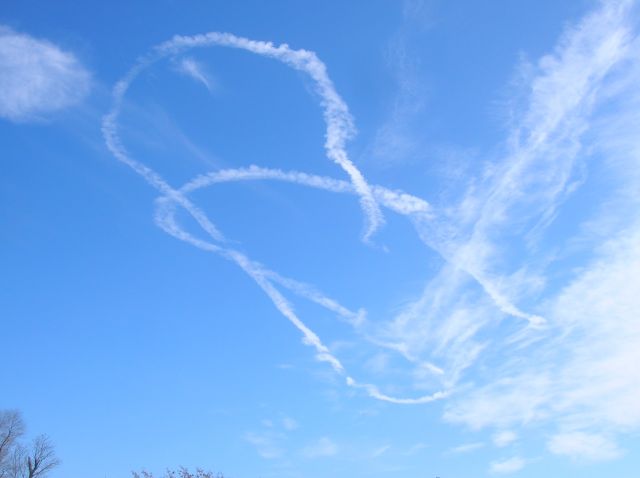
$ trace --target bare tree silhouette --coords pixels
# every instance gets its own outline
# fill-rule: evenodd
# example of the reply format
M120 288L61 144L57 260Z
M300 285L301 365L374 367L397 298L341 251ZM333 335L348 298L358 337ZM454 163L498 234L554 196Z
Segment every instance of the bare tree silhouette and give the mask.
M223 474L219 473L215 473L198 468L194 472L190 472L186 467L181 467L175 470L168 469L160 478L224 478ZM145 470L138 472L132 472L132 478L155 478L155 475Z
M54 468L59 465L60 461L57 457L51 440L45 435L41 435L35 438L29 447L25 445L19 440L24 436L25 427L21 414L15 410L0 411L0 478L43 478Z

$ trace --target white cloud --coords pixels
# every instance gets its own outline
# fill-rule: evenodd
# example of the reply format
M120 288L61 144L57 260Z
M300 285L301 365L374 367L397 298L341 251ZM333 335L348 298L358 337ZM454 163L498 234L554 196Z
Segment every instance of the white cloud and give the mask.
M526 462L522 458L518 457L514 457L501 461L495 461L490 464L490 472L496 474L508 474L516 472L520 470L525 466Z
M299 426L298 422L292 418L288 417L284 417L282 420L282 424L285 430L290 431L292 431L298 428Z
M339 450L337 444L327 437L322 437L314 443L306 447L302 451L303 455L308 458L316 458L333 456L337 454Z
M495 446L500 448L505 447L511 444L517 440L517 435L514 431L505 430L497 433L493 435L492 439Z
M640 322L636 313L640 308L640 285L637 278L640 267L640 224L636 224L625 236L608 242L601 249L601 257L586 267L578 277L552 301L549 317L558 328L556 335L529 351L529 359L517 358L503 370L505 377L468 393L466 397L449 405L445 416L449 421L465 423L475 428L516 426L537 421L555 421L575 431L557 435L550 441L549 448L555 453L576 457L583 453L587 459L601 460L616 458L620 454L616 447L590 430L607 430L611 433L623 433L640 428L640 389L635 364L640 363Z
M640 327L635 312L639 306L637 233L637 202L626 195L623 206L597 211L618 227L608 231L616 239L605 244L591 243L589 252L564 288L548 291L544 316L548 322L545 328L528 330L528 342L512 345L507 340L502 347L493 340L502 364L483 377L485 381L447 405L446 420L464 423L474 428L518 426L535 421L560 421L573 428L583 429L613 427L622 432L640 424L637 406L640 390L629 365L640 360L633 346L638 340ZM593 142L600 146L605 157L622 171L637 171L638 133L627 128L602 128L609 118L626 118L637 105L639 76L637 54L640 50L638 39L630 34L624 2L608 2L565 34L557 50L540 61L539 70L530 81L531 93L530 104L514 133L512 157L490 177L489 201L467 201L480 215L463 258L476 276L490 278L489 288L505 297L519 293L514 285L527 284L532 274L526 268L502 279L494 272L488 272L511 245L498 242L500 227L518 228L526 215L544 216L558 209L567 198L564 192L573 183L572 172L586 154L583 143ZM628 174L621 182L607 185L614 190L638 190L637 174ZM604 142L626 145L622 148L604 150ZM600 100L608 103L607 114L599 113ZM614 88L620 103L611 111ZM444 286L447 290L456 285L450 279ZM514 219L512 209L521 216Z
M476 442L472 443L463 444L452 448L451 447L450 452L456 454L468 453L479 449L484 447L484 443L480 442Z
M634 365L640 363L640 320L637 315L640 308L640 283L637 278L640 267L640 223L636 223L626 235L608 242L601 248L602 257L588 266L579 277L559 295L552 309L558 320L571 335L566 344L571 349L565 364L560 370L559 377L564 387L554 407L567 416L574 426L590 427L600 425L626 430L640 427L640 382Z
M366 242L384 221L379 208L379 203L406 215L410 214L423 219L431 217L428 204L423 200L399 191L392 191L382 187L371 188L362 174L348 158L344 148L347 140L353 132L352 119L346 105L335 90L324 65L312 51L290 49L287 45L275 46L271 43L255 41L225 33L212 32L207 34L187 37L178 36L155 47L152 54L142 57L113 88L114 101L111 110L103 119L102 130L108 148L117 159L130 167L163 195L157 200L156 223L167 233L202 250L215 253L233 262L251 277L270 299L279 312L301 332L305 344L315 349L317 360L329 364L336 373L343 377L347 386L363 390L372 398L397 404L422 404L443 398L447 393L440 391L414 398L400 398L383 393L374 385L357 381L347 373L341 362L295 312L292 304L276 286L278 285L319 304L357 324L364 318L362 311L352 312L314 288L293 280L286 278L252 260L246 255L229 247L223 235L205 213L186 196L197 189L225 181L271 179L295 182L336 192L351 192L358 196L368 221L364 237ZM299 172L284 172L279 170L254 167L220 171L195 178L180 189L175 189L160 175L128 154L119 138L118 121L123 100L130 86L142 71L161 59L195 47L222 46L241 49L278 60L293 68L307 73L314 81L320 96L327 128L325 147L328 158L337 163L350 177L350 182L315 176ZM180 227L175 218L176 206L182 207L201 227L213 242L197 238Z
M48 114L71 106L81 101L90 90L90 75L73 54L63 50L51 42L35 38L25 34L15 32L7 27L0 26L0 116L15 122L22 122L44 118Z
M214 82L201 64L201 63L192 58L182 58L178 64L178 71L190 77L196 81L202 84L211 92L215 86Z
M429 447L430 446L426 444L421 442L418 442L412 446L402 454L409 456L410 456L415 454L422 450L423 450Z
M502 427L527 424L537 420L544 419L548 414L546 407L551 399L550 391L551 387L551 382L544 370L538 372L528 371L517 374L513 377L498 379L468 393L468 395L448 404L444 416L445 420L455 423L463 423L474 429L479 429L490 426Z
M263 433L249 432L244 435L244 440L253 445L260 456L265 459L274 459L282 457L284 454L284 449L279 444L278 437L270 433Z
M622 453L615 443L601 435L581 432L568 432L554 435L548 442L548 449L554 454L567 456L574 459L580 459L588 461L601 461L610 460L619 457Z
M365 162L368 156L380 165L391 166L400 163L415 163L421 161L426 155L427 147L424 136L415 133L423 129L422 118L428 98L428 85L420 65L420 50L411 49L412 44L422 44L420 33L425 31L432 23L434 18L432 6L423 1L412 0L403 2L403 21L401 26L392 37L385 48L384 55L387 68L396 85L396 91L391 103L387 118L378 128L365 156Z
M391 450L391 445L387 444L379 447L373 450L371 454L371 458L376 458L381 456L386 453L390 448Z
M609 2L566 33L555 52L542 58L527 84L529 90L528 101L509 131L502 159L492 161L482 177L472 180L458 205L444 204L436 221L419 223L418 227L425 242L441 254L448 264L443 270L440 278L431 282L426 289L428 296L411 305L396 321L397 341L405 342L408 336L415 336L415 329L423 330L429 327L429 322L449 322L452 316L460 318L459 297L470 289L468 277L473 278L502 313L529 323L529 332L539 329L545 322L539 315L525 311L515 303L520 296L533 296L544 284L544 277L536 271L535 265L520 265L519 269L513 269L513 261L506 259L522 252L517 234L529 221L539 225L536 230L543 229L550 224L558 208L575 189L574 173L578 167L583 150L581 140L586 130L598 93L608 74L629 54L630 46L624 3ZM471 323L480 324L475 333L503 319L493 311L487 311L488 323L482 323L486 314L476 312L485 304L479 303L467 310ZM476 345L474 333L465 339L464 350ZM414 340L427 350L438 342L431 344ZM446 270L451 268L464 272L465 276ZM435 310L434 303L441 304L441 310Z
M132 80L153 61L138 63L114 89L115 104L104 122L104 136L112 152L160 191L156 221L166 232L197 247L231 260L255 280L280 312L302 333L303 341L350 386L364 391L372 398L398 404L421 404L452 396L445 410L445 420L474 428L513 429L535 422L551 422L574 435L559 434L549 442L549 450L571 456L593 443L596 429L614 436L640 427L640 385L631 365L640 363L639 284L636 277L640 266L640 218L633 215L640 201L624 203L626 207L605 209L602 213L619 227L608 230L614 238L602 247L592 247L568 277L547 277L545 266L556 259L528 254L556 216L558 210L581 182L575 177L587 155L586 135L604 151L606 145L623 144L623 155L615 158L623 171L638 171L638 156L630 153L640 151L637 131L633 127L607 129L606 114L595 119L601 99L612 94L611 78L617 75L618 100L623 97L623 110L637 106L640 42L630 34L624 2L607 2L575 27L568 29L554 53L543 57L530 73L528 103L511 127L502 158L469 184L460 202L435 210L423 199L368 184L342 151L351 128L351 117L314 53L217 33L191 37L177 37L153 50L161 57L195 46L218 45L240 48L280 60L311 75L323 99L327 124L327 154L349 174L350 182L301 172L254 167L218 171L198 177L176 190L151 169L128 156L118 137L117 126L120 104ZM266 180L286 181L332 192L356 194L368 217L368 236L383 222L378 203L410 218L423 241L439 253L447 263L425 286L423 295L372 334L374 343L404 355L412 369L410 391L428 389L432 392L414 399L390 396L375 385L358 382L348 374L340 360L298 316L284 292L313 301L357 328L367 324L365 311L352 311L313 287L284 277L231 248L209 218L188 199L190 192L227 181ZM178 226L174 213L180 205L201 225L209 239L202 240ZM304 449L305 456L328 456L337 453L337 446L327 437ZM493 473L510 473L524 467L524 460L516 457L491 464ZM492 437L496 446L506 446L516 439L515 431L503 431ZM625 189L638 193L637 174L625 174ZM262 436L249 437L269 456L275 455ZM544 313L545 319L515 304L522 301ZM513 256L534 258L514 265ZM556 279L552 290L545 289L548 279ZM601 458L617 456L612 447ZM522 242L519 238L534 229L535 233ZM567 239L554 237L554 244Z

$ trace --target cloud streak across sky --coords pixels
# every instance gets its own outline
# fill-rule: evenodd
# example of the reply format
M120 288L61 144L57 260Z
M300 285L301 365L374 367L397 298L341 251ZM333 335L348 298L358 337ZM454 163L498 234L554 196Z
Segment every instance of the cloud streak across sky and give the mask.
M428 203L402 192L391 191L382 187L372 188L345 154L345 144L353 129L352 120L346 105L335 90L324 65L313 53L303 50L292 50L286 45L274 46L270 43L252 41L229 34L216 32L192 37L177 37L156 47L149 56L142 57L123 79L115 85L113 109L103 119L103 132L107 146L117 159L128 165L163 195L158 201L159 207L155 220L161 228L171 235L206 251L216 253L236 264L251 277L267 295L275 306L303 335L303 342L316 350L316 358L329 364L335 372L343 376L348 386L363 390L373 398L394 403L411 404L427 403L446 396L446 392L440 391L414 398L400 398L383 393L374 385L357 381L347 373L342 363L321 340L296 314L293 307L273 282L278 282L292 291L340 314L353 317L358 314L350 312L336 301L290 279L283 279L276 273L253 261L244 254L227 246L225 238L205 213L188 199L187 194L198 188L225 181L253 179L277 179L315 187L335 192L353 192L359 197L367 220L367 229L364 236L365 243L383 222L377 198L397 211L424 216L428 211ZM222 46L244 49L257 54L277 59L294 68L307 72L315 82L321 99L327 129L325 146L328 157L341 166L352 180L348 183L297 172L285 172L254 167L243 170L227 170L197 178L180 189L175 189L155 171L131 157L120 140L117 123L124 97L131 84L143 70L165 57L178 54L188 49L206 46ZM175 205L179 205L189 213L209 236L206 240L196 238L178 225L174 217Z
M640 429L640 382L629 364L639 363L640 324L638 318L640 290L637 279L640 262L640 192L638 116L640 73L640 47L635 20L638 15L633 1L604 2L575 25L567 28L554 50L526 68L521 103L514 104L514 115L499 153L478 177L468 179L461 196L455 204L438 204L413 195L369 183L347 156L346 145L355 128L346 104L337 93L324 65L313 52L242 38L226 33L174 37L144 55L114 88L114 105L102 122L106 144L115 157L132 168L162 195L156 200L156 224L172 236L234 262L252 278L315 351L317 359L329 364L348 386L388 403L417 405L445 399L444 420L476 430L490 429L496 447L507 449L533 425L543 423L549 427L546 446L551 453L578 459L605 460L621 455L615 437ZM202 174L177 188L128 152L119 136L119 117L128 89L141 73L163 59L177 57L196 47L227 46L273 58L310 76L324 110L326 156L345 171L346 180L267 167L229 168ZM365 305L354 311L312 286L281 275L234 249L207 214L189 199L195 191L233 181L279 181L357 197L365 216L364 241L369 242L384 224L382 207L407 218L424 244L442 258L440 270L425 278L424 292L387 320L370 324ZM286 293L318 303L352 326L362 341L378 349L398 353L412 378L408 386L388 387L354 379L341 360L297 314ZM563 212L591 179L585 171L604 166L612 177L606 196L571 222ZM492 473L513 473L530 461L516 455L489 465ZM205 237L194 236L179 224L175 215L181 207L200 225ZM184 72L209 87L200 69L186 68ZM566 228L561 242L553 235L560 224ZM405 394L387 393L387 389L409 391ZM259 436L247 438L258 445ZM567 277L559 271L576 271Z

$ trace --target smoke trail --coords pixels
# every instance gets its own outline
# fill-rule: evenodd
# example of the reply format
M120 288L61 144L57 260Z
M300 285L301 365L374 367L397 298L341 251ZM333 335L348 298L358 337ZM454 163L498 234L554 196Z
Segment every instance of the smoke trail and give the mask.
M157 199L156 223L169 234L208 252L214 252L235 263L251 277L269 297L274 305L284 317L288 319L303 335L303 343L315 349L317 360L328 363L337 374L344 377L346 385L352 388L364 390L371 398L397 404L425 404L448 396L451 391L441 391L415 398L398 398L381 393L375 385L364 383L360 383L347 374L346 370L338 358L324 345L319 337L298 317L289 301L279 292L272 282L278 283L300 295L309 299L347 319L356 327L364 320L362 311L355 313L308 285L283 277L276 273L253 261L240 252L229 248L224 248L212 243L198 239L178 226L175 220L175 205L177 201L165 196ZM222 176L230 180L234 175L225 174Z
M319 337L300 320L287 300L274 286L275 282L322 305L355 323L362 320L362 312L354 313L309 286L284 278L256 263L238 251L219 245L225 243L224 236L201 210L188 199L186 194L200 187L218 182L240 178L255 179L271 174L274 179L278 178L338 192L351 192L358 195L367 219L364 241L368 241L372 235L384 222L376 198L396 209L428 209L427 203L415 197L409 206L409 196L381 188L373 192L360 172L349 159L344 148L347 140L353 134L353 122L346 105L335 90L323 64L314 53L303 50L292 50L286 45L274 46L270 43L253 41L227 34L212 33L191 37L177 37L156 47L151 54L140 58L134 66L114 87L112 109L103 119L102 129L107 147L117 159L130 167L163 195L157 201L156 223L166 232L205 251L216 253L238 265L260 286L276 307L303 335L303 342L316 350L316 358L329 364L337 374L344 376L347 386L365 389L369 395L380 400L402 403L424 403L439 398L439 394L411 399L399 399L381 394L374 385L359 384L347 374L341 363L322 342ZM118 133L118 119L124 98L132 82L147 68L156 61L185 49L210 45L234 47L277 59L294 68L306 72L315 82L320 97L327 129L325 147L328 157L342 167L351 179L351 183L297 173L291 173L255 168L222 171L217 175L200 176L180 190L174 189L155 171L131 157L121 142ZM215 243L196 238L178 226L174 219L175 205L179 205L189 213Z
M112 108L103 120L102 129L107 147L117 159L130 167L161 194L156 203L155 222L167 233L202 250L215 253L237 265L251 277L270 299L279 312L301 332L304 343L315 350L317 359L328 363L336 373L344 378L347 386L363 390L372 398L399 404L417 404L426 403L448 396L450 389L415 398L399 398L383 394L375 385L358 382L348 374L341 362L330 351L316 334L297 316L292 305L275 284L328 309L357 329L365 323L365 310L352 311L308 285L282 276L228 246L223 235L205 213L189 200L188 196L196 190L224 182L250 180L278 180L338 193L349 193L358 197L367 220L363 240L367 242L384 221L379 205L410 218L415 225L423 224L434 217L428 202L403 192L390 190L381 186L370 186L346 154L345 143L354 132L353 121L346 105L335 90L324 65L312 51L290 49L287 45L274 46L270 43L250 40L223 33L210 33L191 37L178 36L154 48L149 55L141 57L129 71L114 87ZM157 61L192 48L215 45L241 49L278 60L295 69L305 72L313 79L321 104L326 125L325 149L327 157L339 165L349 176L350 181L346 181L299 172L257 167L221 170L198 176L178 189L172 187L154 170L133 158L122 144L118 132L118 120L124 98L130 86L143 71ZM197 222L209 238L203 239L197 238L179 226L175 219L176 206L181 207ZM498 305L513 315L522 317L526 315L505 300ZM420 233L421 238L429 247L434 246ZM496 293L489 295L496 301ZM491 288L483 286L488 293Z
M291 50L287 44L276 46L269 42L255 41L225 33L212 32L204 35L186 36L176 36L154 48L149 55L141 57L114 89L114 101L112 109L103 122L103 132L109 148L117 158L135 169L152 185L166 194L172 192L161 178L128 156L117 138L117 119L120 112L122 100L130 85L142 71L161 59L195 47L222 46L241 49L278 60L293 68L308 74L314 82L316 90L320 97L326 126L325 150L328 157L337 164L348 174L355 189L360 198L361 206L366 216L366 224L363 240L368 241L378 228L383 225L384 219L370 188L361 173L350 160L345 150L346 142L354 133L353 120L346 105L335 89L326 71L326 67L313 52L302 50ZM186 209L199 215L198 210L183 197L176 197ZM210 228L214 225L205 222L203 227Z
M408 216L414 223L421 239L426 245L440 254L446 261L463 270L475 280L501 311L508 315L528 321L531 327L540 327L545 323L545 319L539 316L523 312L502 295L492 281L485 277L483 273L469 266L472 262L461 258L464 250L458 252L454 255L450 254L437 244L433 239L421 231L421 226L432 219L434 215L429 204L421 198L399 191L393 191L378 185L371 185L371 191L377 202L399 214ZM197 177L183 186L179 191L183 194L188 194L205 187L224 182L254 180L275 180L293 183L337 193L356 193L351 184L345 181L293 171L286 171L255 166L251 166L247 168L227 169L209 173Z

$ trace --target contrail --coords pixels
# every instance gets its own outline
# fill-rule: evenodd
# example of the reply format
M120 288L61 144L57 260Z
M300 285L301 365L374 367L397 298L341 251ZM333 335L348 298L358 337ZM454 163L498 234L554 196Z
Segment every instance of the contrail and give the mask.
M190 194L198 189L225 182L255 180L275 180L293 183L337 193L356 193L352 185L345 181L294 171L284 171L277 169L259 167L254 165L247 168L227 169L201 175L184 185L179 192L183 194ZM514 305L498 291L493 282L486 278L482 272L468 266L470 262L459 258L464 254L464 249L458 251L455 255L449 254L424 233L418 235L426 245L436 251L447 261L469 274L483 289L501 311L508 315L528 321L532 327L540 327L546 322L542 317L524 312ZM378 185L372 185L371 190L374 197L377 202L399 214L409 216L420 232L420 225L434 217L431 206L424 199L399 191L393 191Z
M278 283L300 295L309 299L347 319L352 325L357 326L364 320L362 312L354 313L310 286L290 279L284 278L276 273L253 261L241 252L229 248L225 248L204 240L198 239L178 226L175 220L175 199L164 196L157 199L156 222L161 228L174 237L191 244L203 250L216 253L235 263L251 277L269 297L274 305L303 335L303 343L316 349L316 359L328 363L337 374L344 377L345 383L349 387L364 390L371 398L397 404L425 404L448 396L451 391L439 391L435 393L414 398L400 398L381 393L375 385L358 382L348 374L345 368L337 357L331 353L318 336L298 317L289 301L277 289L272 283ZM234 176L229 174L221 175L229 180Z
M326 67L313 52L301 49L293 50L286 44L275 46L270 42L250 40L227 33L212 32L203 35L187 36L175 36L170 40L159 45L153 49L151 55L141 58L120 83L120 89L115 93L121 97L139 73L153 63L165 57L198 47L221 46L242 49L259 55L276 59L295 69L308 74L313 81L321 100L326 127L325 149L327 156L341 167L348 174L355 189L359 196L361 205L366 217L364 240L368 241L378 228L384 224L384 218L370 189L362 174L348 157L345 149L347 140L353 135L355 130L352 117L347 106L337 92L327 73ZM118 112L115 107L113 111L117 117Z
M292 305L276 286L277 285L326 308L358 330L366 321L365 310L352 311L311 286L280 275L229 246L223 235L201 209L191 202L189 195L199 189L230 181L273 180L288 182L336 193L352 194L358 198L365 215L365 230L363 239L366 243L384 222L380 206L408 217L417 226L433 219L434 215L429 204L424 200L406 193L367 183L361 173L349 159L345 150L346 142L354 132L353 120L345 103L336 91L324 65L312 51L290 49L286 44L275 46L271 43L250 40L225 33L214 33L193 36L176 36L152 49L148 55L140 57L124 77L114 85L112 109L103 117L102 130L107 147L116 158L134 170L162 195L156 201L155 222L167 233L202 250L215 253L237 265L251 277L270 299L279 312L301 332L304 343L315 350L317 359L328 363L337 374L343 377L347 386L365 391L371 398L398 404L424 404L443 398L451 393L451 388L416 398L401 398L384 394L375 385L359 382L349 375L340 361L311 329L296 314ZM340 166L348 175L349 181L298 172L252 166L246 168L226 169L200 175L179 188L174 188L154 170L133 158L121 142L118 131L118 120L124 99L130 86L143 71L159 60L193 48L217 45L241 49L278 60L309 75L314 82L321 104L326 125L325 149L327 157ZM201 227L208 237L204 239L198 238L180 227L175 218L176 206L183 208ZM527 316L482 284L500 308L517 317ZM430 247L434 246L417 227L422 242Z
M179 189L179 194L189 194L199 189L219 183L235 181L260 180L275 180L297 184L336 193L345 193L358 194L351 182L295 171L283 171L279 169L266 168L253 165L246 168L237 168L220 170L198 176ZM428 202L420 198L401 191L394 191L381 186L372 185L370 189L376 202L402 215L418 214L422 217L432 217L431 207Z
M336 91L326 72L326 67L313 52L291 49L286 45L275 46L271 43L254 41L228 34L214 33L189 37L177 36L153 49L150 55L141 57L123 78L114 87L112 108L103 119L102 129L107 147L117 159L130 167L163 195L157 200L156 223L169 234L200 249L218 254L236 264L250 276L268 296L276 307L303 335L303 342L316 350L316 358L329 364L336 373L344 377L346 386L363 389L373 398L394 403L427 403L442 397L445 392L414 398L397 398L382 394L374 385L360 383L348 375L343 365L322 342L320 338L297 316L291 304L273 284L277 283L329 309L355 324L363 320L363 312L354 313L310 286L282 277L250 259L240 252L225 246L225 238L204 213L188 199L186 194L196 189L218 182L241 179L280 179L337 192L350 192L358 196L367 221L363 240L369 241L372 235L384 222L377 198L386 206L405 214L409 211L427 212L430 208L425 201L409 195L379 187L372 189L366 182L362 174L348 158L345 148L346 141L354 133L353 121L346 105ZM344 169L350 178L349 182L298 173L291 173L254 167L242 170L227 170L198 177L179 190L172 187L154 170L131 157L121 142L118 132L118 122L123 100L131 84L145 69L161 59L191 48L213 45L234 47L279 60L292 67L308 74L314 81L319 95L327 128L325 146L328 157ZM178 226L173 215L177 204L190 214L215 243L197 238Z

